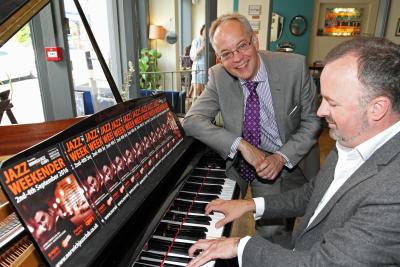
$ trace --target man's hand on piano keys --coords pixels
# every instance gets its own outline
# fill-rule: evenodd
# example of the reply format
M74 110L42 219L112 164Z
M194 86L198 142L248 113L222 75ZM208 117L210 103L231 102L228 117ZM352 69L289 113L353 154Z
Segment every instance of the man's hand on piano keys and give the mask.
M205 214L208 215L212 212L218 212L223 213L225 217L217 222L215 225L216 228L219 228L232 221L242 216L247 212L255 212L256 207L253 199L229 200L216 199L212 201L206 206L205 210Z
M190 267L199 267L212 260L219 259L228 259L233 258L237 256L237 249L240 238L236 237L231 238L221 237L222 238L207 240L203 239L198 241L189 248L189 256L193 257L196 251L200 250L201 251L199 255L192 259L187 266Z

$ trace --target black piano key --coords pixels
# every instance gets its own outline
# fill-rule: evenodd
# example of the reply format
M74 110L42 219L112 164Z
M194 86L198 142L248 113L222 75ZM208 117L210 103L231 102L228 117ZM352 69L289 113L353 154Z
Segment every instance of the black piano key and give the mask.
M210 202L213 200L218 198L218 196L216 195L198 194L189 192L180 192L177 197L178 198L182 199L191 200L196 199L196 201L201 201Z
M145 262L141 262L140 261L136 262L133 266L134 267L159 267L160 265L156 263Z
M198 165L196 165L197 168L214 169L218 169L225 170L225 163L224 161L218 162L214 162L200 161Z
M161 230L157 230L154 232L154 236L164 237L173 238L175 237L176 233L177 232L170 232Z
M191 260L190 258L182 257L171 256L167 256L166 259L166 261L174 262L185 263L183 264L188 264Z
M188 264L191 259L190 258L173 256L167 256L165 260L167 261L180 263L184 263ZM146 251L144 251L141 253L141 257L150 258L156 260L160 260L160 262L164 259L164 255L162 255Z
M211 219L212 221L211 217L203 215L204 216L196 215L189 215L179 214L171 212L169 212L164 216L163 220L174 221L178 223L180 223L185 219L185 222L188 223L193 223L205 225L210 225Z
M172 239L175 238L186 240L195 241L206 238L206 234L205 233L197 232L191 231L193 232L184 231L180 231L178 235L177 236L177 231L171 230L167 230L157 229L154 234L156 236L172 238Z
M196 216L194 215L189 215L189 217L184 221L187 223L198 224L208 226L206 225L210 225L211 219L209 216L206 216L205 219L201 218L194 218L190 216ZM198 215L197 217L199 217Z
M178 255L189 257L188 256L188 249L190 248L178 248L174 245L169 251L169 253L179 254ZM160 252L165 253L168 251L169 247L161 247L159 248L156 244L151 250Z
M209 222L212 220L210 216L206 216L205 214L199 215L193 215L187 214L189 215L178 213L174 213L176 212L169 211L165 216L163 219L176 221L178 222L182 222L186 215L186 222L189 218L191 220L195 220Z
M194 177L202 179L212 179L222 181L228 178L226 177L218 177L221 175L215 175L213 176L209 175L211 176L207 175L207 176L195 174L191 174L190 177Z
M172 205L173 208L180 208L182 212L183 211L187 211L191 212L204 213L205 211L206 203L193 203L188 201L180 200L175 200Z
M199 183L197 183L189 182L185 184L182 189L184 191L195 192L199 192L201 188L201 192L207 193L220 194L222 190L222 186L220 185L203 185Z
M225 171L213 171L205 169L194 169L191 175L196 176L213 177L227 178L226 177Z
M186 232L182 233L180 232L177 237L179 239L189 240L194 241L198 241L200 239L205 239L206 237L206 233L198 233Z
M206 238L206 234L207 228L203 229L203 228L199 226L199 228L192 228L190 231L188 228L182 227L183 228L179 230L179 234L177 229L167 228L157 228L154 233L154 237L165 237L173 239L173 238L177 238L186 240L197 241L198 239L202 239ZM197 227L195 226L190 226L193 227Z
M204 233L208 230L207 229L206 227L197 226L185 225L181 225L170 223L164 222L160 222L159 227L158 225L157 230L167 231L166 230L177 232L178 230L181 232L187 232L200 233Z
M222 190L222 186L212 185L203 185L201 189L200 193L206 193L217 194L221 194Z
M225 171L210 171L206 177L206 179L210 179L223 180L227 178Z
M162 252L167 252L172 242L168 241L154 238L151 238L148 243L148 250L154 250ZM192 244L188 243L184 243L175 241L170 251L172 253L174 253L179 254L184 256L188 256L188 251Z
M140 266L155 266L160 267L160 264L162 260L160 259L156 259L152 260L148 259L144 259L140 258L140 259L135 265L136 267L136 264L140 264Z
M200 159L199 163L195 166L198 167L202 168L219 169L226 169L226 165L225 161L221 158L217 156L218 157L211 157L205 156L204 158Z
M187 181L189 182L193 182L207 184L223 185L225 183L225 179L208 178L208 177L204 179L203 177L194 176L190 176Z
M190 212L191 214L189 215L199 215L204 214L204 210L191 209ZM172 206L171 211L182 212L187 212L187 209L185 209L182 207L173 207ZM211 212L210 211L210 215L212 215L215 213Z
M139 260L134 266L138 266L136 264L142 264L139 266L144 266L142 267L149 266L155 266L160 267L161 260L155 261L143 260ZM164 262L163 267L172 267L185 266L181 264L182 265L173 264L165 263Z

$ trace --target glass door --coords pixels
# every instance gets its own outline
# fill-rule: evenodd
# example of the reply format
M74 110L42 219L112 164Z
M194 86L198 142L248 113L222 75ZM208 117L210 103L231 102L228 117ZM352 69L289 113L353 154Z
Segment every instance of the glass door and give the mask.
M71 63L77 110L77 115L90 114L102 110L116 103L107 81L102 70L75 5L72 0L64 1L65 11L65 15L68 21L68 44ZM81 0L79 2L83 10L105 60L109 68L111 64L111 47L109 31L110 19L111 12L106 12L110 8L108 1L88 0Z
M35 58L35 52L33 48L32 41L30 24L29 23L24 26L9 40L0 48L0 94L2 102L9 101L8 108L8 114L4 111L0 125L7 125L13 123L31 123L44 121L44 115L40 88L37 75L37 70ZM11 118L14 117L15 121Z

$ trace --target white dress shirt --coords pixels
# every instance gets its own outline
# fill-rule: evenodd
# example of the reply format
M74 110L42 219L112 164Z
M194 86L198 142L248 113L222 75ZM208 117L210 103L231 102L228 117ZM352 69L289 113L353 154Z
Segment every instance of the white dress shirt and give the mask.
M400 132L400 120L398 122L361 144L354 148L348 148L343 146L336 142L336 146L338 151L338 159L334 174L334 179L322 198L308 223L307 228L333 196L355 171L372 156L371 155L395 135ZM256 209L254 216L256 220L261 218L265 209L265 203L263 197L253 199L255 203ZM245 246L250 238L250 236L246 236L239 241L238 248L238 258L239 266L242 267L242 257Z

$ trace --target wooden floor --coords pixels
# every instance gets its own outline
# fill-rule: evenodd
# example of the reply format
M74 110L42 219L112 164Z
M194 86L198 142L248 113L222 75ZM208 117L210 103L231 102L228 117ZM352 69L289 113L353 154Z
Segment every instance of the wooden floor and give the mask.
M238 220L233 223L231 235L233 236L242 237L247 235L252 236L255 234L255 224L252 213L248 213ZM329 136L328 129L324 128L319 139L320 153L320 162L322 166L329 151L331 150L335 143ZM251 198L251 193L248 191L245 198Z

